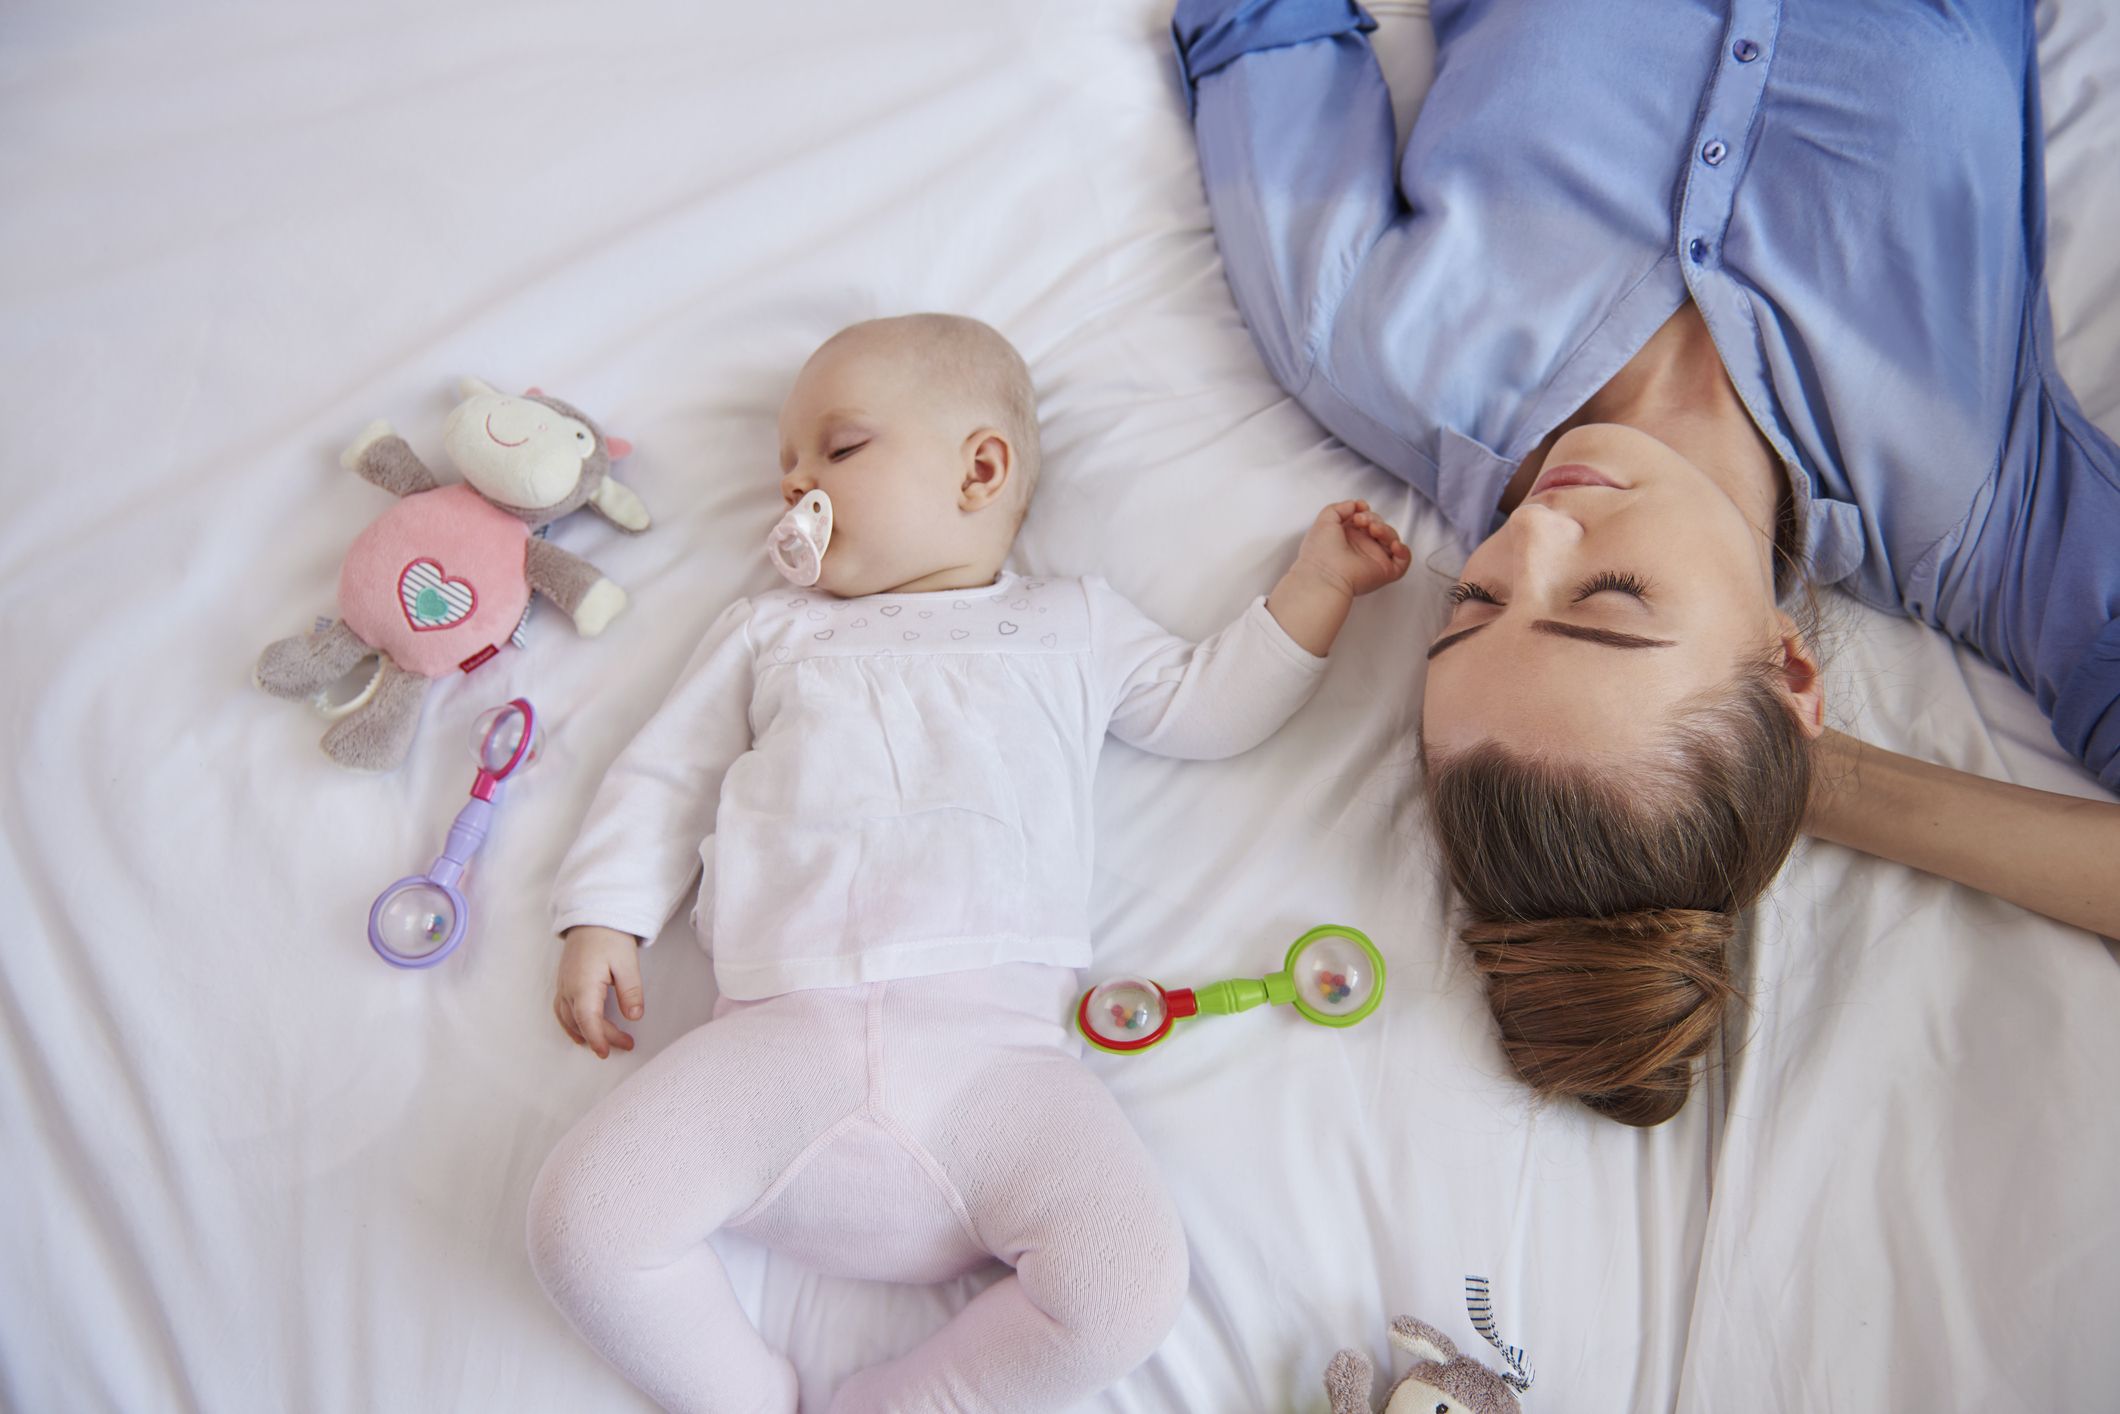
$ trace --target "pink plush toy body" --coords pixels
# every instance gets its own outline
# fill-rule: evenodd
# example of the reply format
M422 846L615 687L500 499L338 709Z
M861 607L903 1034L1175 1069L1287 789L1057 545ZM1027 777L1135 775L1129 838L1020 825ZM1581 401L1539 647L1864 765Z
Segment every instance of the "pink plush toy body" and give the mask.
M586 505L627 531L644 530L650 519L638 497L609 474L611 463L631 451L622 438L608 438L579 409L534 389L516 398L467 378L462 401L444 423L443 446L464 480L444 486L387 423L375 422L341 455L342 465L402 499L356 538L341 567L338 620L318 632L276 641L259 657L254 679L273 695L310 701L337 720L322 739L325 753L349 768L385 771L399 764L410 749L428 683L453 671L472 671L500 651L521 621L533 591L551 598L585 636L596 636L627 606L626 594L593 565L531 533ZM354 700L334 707L325 701L326 690L370 658L376 668Z
M356 538L342 566L338 602L340 618L355 635L404 670L430 679L475 666L507 642L528 606L531 590L526 568L529 528L519 519L491 505L467 485L454 485L406 496Z

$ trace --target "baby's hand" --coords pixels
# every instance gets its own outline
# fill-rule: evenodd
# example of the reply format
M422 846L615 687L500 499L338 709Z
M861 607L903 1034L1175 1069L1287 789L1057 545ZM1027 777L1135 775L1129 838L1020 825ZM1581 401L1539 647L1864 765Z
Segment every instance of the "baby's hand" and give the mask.
M633 1037L603 1015L607 989L616 988L621 1012L627 1019L638 1021L645 1011L638 959L639 942L630 934L595 925L579 925L567 930L565 948L558 969L554 1006L556 1018L572 1040L593 1050L599 1058L606 1058L612 1049L633 1050Z
M1410 566L1410 551L1392 527L1374 514L1364 501L1354 500L1332 504L1323 509L1302 541L1296 564L1345 589L1351 597L1366 594L1400 579Z

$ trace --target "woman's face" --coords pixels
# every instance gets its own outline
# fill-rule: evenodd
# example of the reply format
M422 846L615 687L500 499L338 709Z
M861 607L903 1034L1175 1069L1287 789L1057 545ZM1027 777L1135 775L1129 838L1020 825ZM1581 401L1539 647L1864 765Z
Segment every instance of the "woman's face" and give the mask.
M1427 748L1448 754L1491 740L1525 754L1574 758L1630 755L1655 743L1682 700L1731 681L1744 663L1780 642L1802 651L1790 622L1774 608L1772 506L1744 508L1713 477L1662 441L1631 427L1599 422L1572 429L1556 441L1528 495L1466 562L1446 625L1430 646L1422 732ZM1792 688L1815 695L1815 677L1807 659L1787 679ZM1816 716L1815 699L1794 703L1806 721Z

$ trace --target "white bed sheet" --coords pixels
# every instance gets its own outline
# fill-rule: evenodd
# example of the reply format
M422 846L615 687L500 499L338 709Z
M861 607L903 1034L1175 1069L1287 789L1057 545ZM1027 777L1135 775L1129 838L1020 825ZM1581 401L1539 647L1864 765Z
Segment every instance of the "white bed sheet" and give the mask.
M1192 1298L1163 1352L1088 1410L1319 1410L1329 1354L1417 1312L1468 1344L1461 1276L1492 1276L1504 1333L1532 1349L1535 1409L2107 1408L2119 1383L2120 1174L2120 969L2099 942L1965 891L1829 847L1803 850L1752 933L1757 994L1728 1066L1678 1120L1646 1134L1526 1099L1505 1073L1475 981L1453 945L1407 748L1426 641L1455 552L1410 494L1323 435L1265 375L1224 287L1156 1L962 0L771 7L676 3L96 7L35 0L0 13L0 471L12 513L0 525L0 917L0 1406L43 1410L510 1410L641 1407L542 1300L521 1250L523 1200L545 1151L636 1059L596 1064L551 1024L544 887L598 778L723 602L770 582L754 546L775 511L773 413L794 365L832 328L875 313L945 307L989 318L1020 343L1042 387L1049 471L1017 558L1028 571L1102 573L1175 629L1204 635L1270 582L1318 504L1362 494L1410 530L1417 571L1358 608L1316 701L1265 748L1228 763L1185 766L1112 747L1097 785L1099 968L1189 981L1268 968L1295 932L1326 919L1370 929L1395 966L1386 1006L1360 1031L1326 1034L1271 1014L1203 1024L1153 1058L1096 1061L1165 1165L1193 1242ZM639 445L625 472L658 517L637 541L582 521L556 533L631 589L635 608L596 643L541 612L529 648L435 690L412 762L389 778L346 776L315 752L316 720L248 686L256 650L328 609L344 544L384 504L334 454L372 416L390 416L428 456L460 373L559 391ZM2059 355L2093 417L2120 431L2120 17L2109 0L2070 0L2043 14ZM1833 663L1842 719L1890 746L2030 783L2092 795L2021 693L1932 633L1850 608ZM429 857L467 782L461 740L480 709L523 692L555 722L545 760L511 794L474 880L475 938L431 976L381 967L360 936L373 890ZM984 1280L914 1291L829 1280L726 1240L739 1289L818 1407L839 1375L907 1347ZM649 957L644 1057L707 1016L712 978L681 923ZM1418 13L1389 19L1385 37L1420 72Z

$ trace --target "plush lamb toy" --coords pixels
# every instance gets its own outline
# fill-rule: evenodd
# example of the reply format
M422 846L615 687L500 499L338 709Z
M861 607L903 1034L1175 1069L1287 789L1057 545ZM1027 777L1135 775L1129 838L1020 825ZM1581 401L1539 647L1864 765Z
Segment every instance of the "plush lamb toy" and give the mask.
M648 528L649 516L638 496L610 476L610 464L632 450L623 439L608 437L580 410L535 388L513 398L472 377L461 384L464 399L445 420L442 445L464 480L443 486L387 422L374 422L341 454L341 464L401 499L356 538L342 565L336 622L316 632L274 642L260 656L255 673L257 684L276 696L311 701L339 719L324 735L321 746L342 767L380 771L397 767L409 751L429 682L454 670L469 672L493 656L521 623L533 590L553 600L584 636L597 636L627 605L627 595L590 563L530 533L586 505L630 533ZM323 691L371 656L379 659L375 675L351 702L332 709L322 702Z
M1502 1353L1511 1373L1501 1374L1458 1352L1452 1342L1437 1329L1405 1315L1393 1321L1389 1338L1393 1347L1407 1353L1415 1362L1388 1393L1382 1414L1521 1414L1520 1393L1529 1389L1532 1379L1521 1349L1503 1344L1495 1335L1485 1278L1467 1277L1468 1304L1476 1330ZM1371 1393L1374 1369L1366 1352L1345 1348L1336 1354L1325 1372L1324 1382L1332 1414L1372 1414Z

